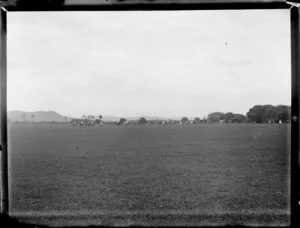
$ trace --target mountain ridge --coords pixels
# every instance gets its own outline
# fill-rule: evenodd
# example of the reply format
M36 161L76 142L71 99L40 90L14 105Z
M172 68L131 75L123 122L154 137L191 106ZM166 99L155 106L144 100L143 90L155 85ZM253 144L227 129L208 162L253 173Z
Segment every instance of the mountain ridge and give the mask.
M21 121L28 122L39 122L48 121L53 122L51 121L58 122L64 122L70 120L70 118L66 118L60 114L54 111L27 111L15 110L11 110L9 111L8 112L8 118L12 121L18 121L23 122Z

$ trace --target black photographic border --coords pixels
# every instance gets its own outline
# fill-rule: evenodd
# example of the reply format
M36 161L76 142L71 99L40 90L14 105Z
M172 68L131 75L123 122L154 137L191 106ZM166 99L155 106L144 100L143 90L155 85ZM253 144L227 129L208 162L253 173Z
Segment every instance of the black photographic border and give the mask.
M9 180L8 174L9 172L8 161L7 118L7 12L42 11L157 11L161 10L165 11L170 10L229 10L286 9L290 9L291 49L291 121L291 163L290 186L291 190L290 195L290 216L291 226L299 227L300 190L298 185L299 163L300 120L299 122L300 114L299 100L300 94L300 25L300 1L287 2L284 0L185 0L99 0L92 3L88 3L84 0L77 0L76 4L70 0L8 0L6 1L0 1L0 94L0 110L1 142L0 146L1 156L1 187L2 191L1 204L0 225L2 224L1 219L3 217L5 221L9 221Z

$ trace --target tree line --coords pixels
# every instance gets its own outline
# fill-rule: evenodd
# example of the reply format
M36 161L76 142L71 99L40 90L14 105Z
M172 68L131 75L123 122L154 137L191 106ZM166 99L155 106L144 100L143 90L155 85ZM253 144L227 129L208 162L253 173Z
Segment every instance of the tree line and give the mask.
M209 114L208 114L207 118L207 122L212 123L220 122L223 123L238 123L247 122L247 120L246 116L242 114L229 112L225 113L221 112L213 112Z
M208 113L207 122L213 123L217 122L232 123L241 123L245 122L260 123L289 123L291 118L291 107L286 105L279 105L275 106L271 105L267 104L269 105L255 105L251 108L249 110L245 115L237 113L227 112L228 113L218 112L213 112L209 114Z
M253 122L260 123L268 123L266 122L276 123L280 122L285 123L290 122L291 118L291 106L281 105L276 106L270 105L255 105L246 114L248 119Z
M73 120L73 124L78 125L111 124L124 125L131 124L129 125L136 124L140 125L149 124L158 124L162 125L181 124L194 124L217 123L289 123L291 118L291 107L286 105L280 105L276 106L270 105L255 105L244 115L239 113L227 112L228 113L220 112L214 112L210 113L205 117L197 117L190 119L185 116L178 120L168 119L163 120L161 119L152 120L148 120L144 117L140 117L140 119L134 120L127 120L124 118L120 118L120 120L115 122L102 122L102 114L97 117L90 115L83 116L82 119Z
M276 106L270 105L255 105L244 115L239 113L227 112L228 113L220 112L213 112L208 114L207 117L197 117L190 119L187 117L183 117L179 120L167 119L163 120L159 119L155 120L147 120L144 116L136 120L129 120L129 121L124 118L120 118L120 121L114 123L118 125L135 124L141 125L148 124L158 124L162 125L181 124L194 124L217 123L289 123L291 118L291 107L286 105L280 105ZM102 115L99 115L99 119L102 124ZM90 120L89 116L82 116L86 118ZM97 124L97 119L94 123ZM114 124L112 123L104 123L107 124Z

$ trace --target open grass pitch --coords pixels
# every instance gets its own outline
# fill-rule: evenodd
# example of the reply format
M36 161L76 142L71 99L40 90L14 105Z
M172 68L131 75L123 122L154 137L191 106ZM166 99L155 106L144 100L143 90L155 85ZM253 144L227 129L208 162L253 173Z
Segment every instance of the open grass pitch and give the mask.
M170 225L225 224L288 224L289 198L290 126L282 124L224 124L156 126L152 125L140 126L104 126L96 128L89 127L81 128L65 124L10 124L9 130L10 186L10 199L11 214L21 218L46 224L63 225L86 224L132 224Z

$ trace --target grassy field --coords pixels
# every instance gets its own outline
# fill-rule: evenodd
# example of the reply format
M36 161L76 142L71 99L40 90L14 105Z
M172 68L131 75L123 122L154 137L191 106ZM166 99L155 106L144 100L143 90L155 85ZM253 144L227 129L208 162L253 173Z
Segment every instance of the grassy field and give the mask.
M61 124L11 124L9 128L10 174L11 214L24 220L53 225L112 224L190 225L207 224L246 224L283 225L288 224L289 190L289 175L290 125L238 124L151 126L106 126L95 128L82 128Z

